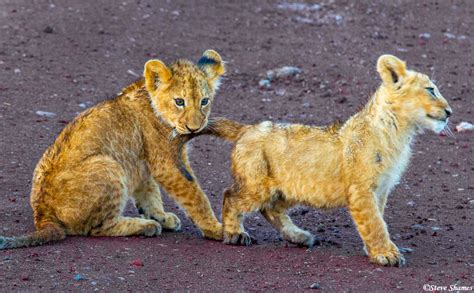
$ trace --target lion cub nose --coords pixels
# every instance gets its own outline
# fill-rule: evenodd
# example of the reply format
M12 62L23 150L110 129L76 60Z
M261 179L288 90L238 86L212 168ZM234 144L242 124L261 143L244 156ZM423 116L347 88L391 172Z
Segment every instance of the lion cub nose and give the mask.
M449 118L452 114L452 109L450 108L446 108L445 111L447 117Z

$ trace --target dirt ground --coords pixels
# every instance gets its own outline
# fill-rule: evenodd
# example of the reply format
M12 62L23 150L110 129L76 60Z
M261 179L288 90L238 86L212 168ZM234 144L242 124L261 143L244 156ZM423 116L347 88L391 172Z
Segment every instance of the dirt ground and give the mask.
M473 122L473 53L474 1L333 1L292 3L281 1L155 1L149 0L53 1L0 0L0 186L0 234L18 235L34 229L29 197L33 169L43 152L66 124L85 108L113 95L140 75L145 60L156 57L168 62L178 58L197 60L205 49L214 48L227 60L228 73L213 107L213 116L223 116L247 123L266 120L325 125L337 119L344 120L357 111L379 84L374 64L381 53L392 53L408 61L408 66L431 75L435 79L454 110L452 125L465 121ZM282 241L277 233L257 213L248 217L246 227L259 243L250 247L237 247L203 239L197 230L171 200L166 199L166 207L180 216L184 225L181 232L164 234L156 238L92 238L72 237L53 245L0 252L0 291L149 291L153 290L228 291L298 291L316 287L330 291L422 291L424 284L443 286L474 286L473 230L474 180L473 132L457 134L454 139L429 133L419 136L415 143L412 163L398 186L390 195L386 217L393 240L400 246L414 249L407 257L407 268L389 268L372 265L364 255L360 239L346 210L321 211L300 207L291 212L298 225L326 239L323 245L310 249L297 248ZM215 138L201 137L194 141L191 156L193 167L216 212L220 216L223 189L230 184L228 144ZM259 88L259 82L268 70L286 65L299 67L303 72L298 77L272 82L270 88ZM37 115L37 111L53 112L57 115L49 118ZM130 204L126 214L138 215Z

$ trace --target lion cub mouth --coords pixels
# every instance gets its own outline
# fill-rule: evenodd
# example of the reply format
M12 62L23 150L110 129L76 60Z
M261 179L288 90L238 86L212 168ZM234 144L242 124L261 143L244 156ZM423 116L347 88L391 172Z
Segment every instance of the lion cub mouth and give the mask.
M446 122L447 121L447 117L443 117L439 118L441 117L436 117L429 114L427 114L427 117L431 119L443 122Z

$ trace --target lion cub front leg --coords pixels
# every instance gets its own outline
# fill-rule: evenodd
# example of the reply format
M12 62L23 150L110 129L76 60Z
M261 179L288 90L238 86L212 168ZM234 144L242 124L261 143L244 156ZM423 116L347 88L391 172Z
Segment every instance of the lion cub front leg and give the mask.
M186 170L186 175L174 165L169 164L152 170L153 175L156 181L165 189L169 196L176 200L185 211L194 224L197 226L206 238L218 240L222 240L222 226L216 217L214 213L207 197L200 187L196 179L190 171Z
M395 244L391 241L384 221L381 214L374 194L367 188L363 188L353 185L349 191L349 210L354 222L367 250L371 262L383 265L400 266L405 266L405 259Z
M178 231L181 227L181 221L174 213L166 212L164 210L161 193L158 185L152 177L143 182L141 186L136 190L132 196L135 200L135 203L140 214L146 219L151 219L156 221L160 223L163 229L174 231Z

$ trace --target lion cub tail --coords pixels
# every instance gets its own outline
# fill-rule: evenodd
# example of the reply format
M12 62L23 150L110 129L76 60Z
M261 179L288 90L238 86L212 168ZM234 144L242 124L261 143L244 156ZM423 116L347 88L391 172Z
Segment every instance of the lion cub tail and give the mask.
M242 124L235 121L230 120L223 118L215 118L209 120L208 124L203 132L205 134L216 136L224 139L231 142L235 142L239 139L241 135L248 126L249 125Z
M64 239L66 237L66 233L62 227L56 223L52 222L48 222L43 224L41 228L36 231L32 233L20 236L14 237L8 237L0 236L0 250L6 249L35 246L42 245L48 242L57 241Z

